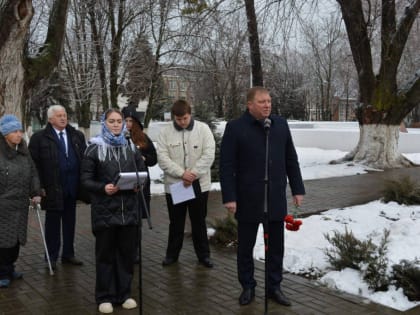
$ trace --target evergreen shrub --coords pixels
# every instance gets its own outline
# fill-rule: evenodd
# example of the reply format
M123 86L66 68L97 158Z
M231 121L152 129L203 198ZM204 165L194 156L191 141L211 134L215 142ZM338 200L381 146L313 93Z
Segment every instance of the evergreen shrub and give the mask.
M410 301L420 301L420 262L417 258L417 260L411 262L406 260L403 260L398 264L392 266L392 274L393 282L397 288L402 288L404 293Z
M214 235L210 239L211 244L219 245L225 247L237 247L237 224L236 220L232 214L228 214L226 217L222 218L215 219L215 221L211 225L216 231Z
M389 234L389 230L384 230L384 235L379 246L373 243L372 238L362 241L356 238L353 233L346 228L344 233L334 231L332 236L325 234L323 235L333 247L325 249L324 252L328 261L335 270L342 270L346 268L351 268L360 271L364 279L370 288L375 291L382 291L387 289L390 281L389 277L387 274L388 261L386 257L387 247Z
M399 180L389 180L385 181L385 185L382 192L383 196L382 200L387 203L391 201L397 202L399 204L409 205L413 205L420 204L420 186L415 182L408 176L399 178Z

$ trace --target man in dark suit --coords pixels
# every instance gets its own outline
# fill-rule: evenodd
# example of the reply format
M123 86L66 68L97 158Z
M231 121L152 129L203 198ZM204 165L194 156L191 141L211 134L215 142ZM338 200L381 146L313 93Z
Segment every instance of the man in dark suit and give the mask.
M259 224L263 222L269 234L268 243L268 279L267 284L268 296L278 303L287 306L291 305L290 301L283 293L280 287L282 279L282 271L284 248L284 218L287 213L286 186L288 178L291 189L294 203L299 206L302 202L305 192L296 152L288 125L285 119L271 114L271 98L268 91L262 87L252 87L247 94L247 110L240 118L227 123L221 146L220 169L220 178L223 202L228 211L235 214L238 224L238 250L237 254L238 278L243 290L239 298L239 304L244 305L251 303L255 295L256 282L254 276L253 249ZM267 214L264 210L266 182L265 181L266 150L266 142L268 136L268 149Z
M60 105L53 105L47 110L48 122L46 128L35 133L30 140L29 149L38 171L44 195L42 199L42 208L46 210L45 229L46 242L53 268L55 269L61 246L61 229L62 233L63 245L61 256L62 264L83 265L81 261L75 258L74 247L75 224L76 218L76 200L78 195L80 174L80 163L87 145L83 133L68 124L66 109Z

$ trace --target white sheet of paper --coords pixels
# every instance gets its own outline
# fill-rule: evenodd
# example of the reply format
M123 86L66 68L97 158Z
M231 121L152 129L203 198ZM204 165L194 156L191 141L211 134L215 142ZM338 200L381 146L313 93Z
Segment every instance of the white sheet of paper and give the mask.
M170 185L170 191L172 198L173 204L177 204L185 201L190 200L195 198L195 194L192 185L185 187L182 181L181 181L174 184Z
M136 175L136 172L121 172L116 183L114 185L118 186L122 190L129 190L134 189L137 183L137 178L139 181L139 185L143 184L147 177L147 172L138 172ZM138 174L138 179L137 177Z

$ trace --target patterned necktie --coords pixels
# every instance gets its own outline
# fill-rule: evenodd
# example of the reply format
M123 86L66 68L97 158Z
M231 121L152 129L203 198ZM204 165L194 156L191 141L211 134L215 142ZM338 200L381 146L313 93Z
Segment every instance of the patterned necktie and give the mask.
M65 154L67 157L67 153L66 146L63 134L64 134L63 131L60 131L59 134L60 145L61 149Z

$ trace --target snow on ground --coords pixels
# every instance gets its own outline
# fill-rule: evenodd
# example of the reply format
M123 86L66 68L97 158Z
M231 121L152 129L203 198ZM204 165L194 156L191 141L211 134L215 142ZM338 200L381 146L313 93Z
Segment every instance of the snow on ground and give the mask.
M346 269L342 271L330 271L323 250L330 245L324 235L336 231L343 232L346 226L359 240L364 240L370 237L378 245L385 229L389 229L390 233L387 256L390 265L398 263L403 259L412 260L420 257L420 206L404 206L393 203L384 204L379 201L374 201L367 204L341 209L334 209L302 219L303 224L298 232L285 231L285 247L284 270L294 273L320 273L324 275L317 281L332 288L361 296L373 301L401 311L405 311L420 304L411 302L403 295L402 290L391 286L387 292L372 292L356 270ZM361 174L367 172L362 165L347 164L329 165L330 161L343 157L347 152L336 150L324 150L316 148L308 148L296 147L304 180ZM156 166L149 169L152 182L151 190L153 194L160 194L164 193L163 184L156 182L162 180L162 171ZM262 229L260 228L254 252L255 259L264 259L264 247L262 233ZM420 153L403 154L414 162L420 164ZM220 190L220 183L212 183L212 190ZM224 123L220 123L218 131L223 131Z

